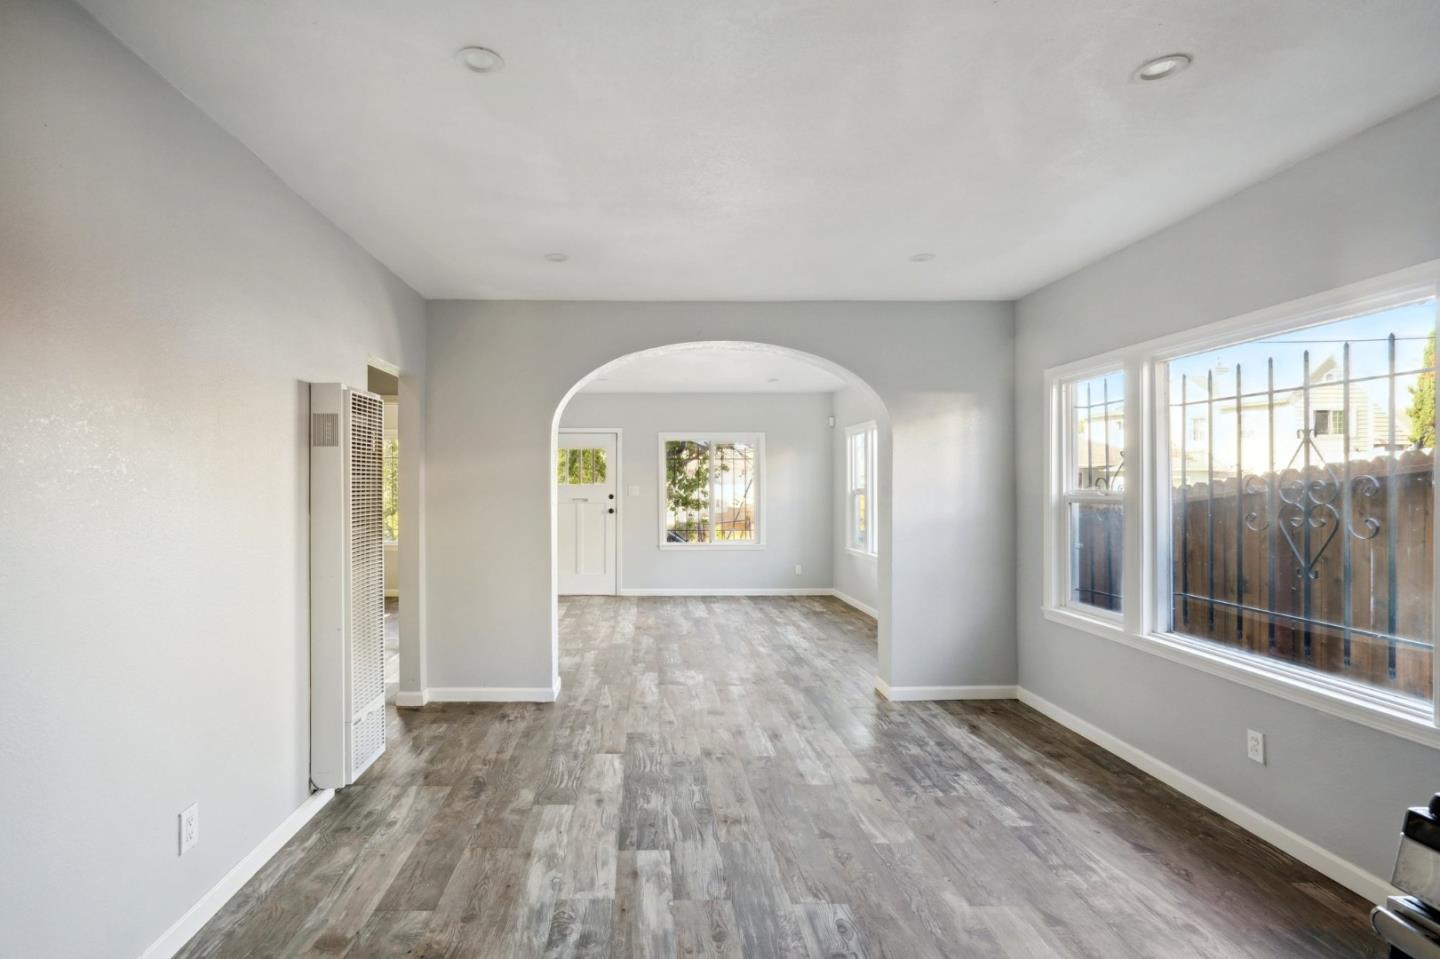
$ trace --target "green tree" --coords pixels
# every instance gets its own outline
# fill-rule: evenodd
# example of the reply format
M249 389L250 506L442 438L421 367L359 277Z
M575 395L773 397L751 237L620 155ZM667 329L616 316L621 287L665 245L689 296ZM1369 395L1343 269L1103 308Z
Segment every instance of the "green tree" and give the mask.
M1433 448L1435 444L1435 350L1436 346L1435 333L1430 333L1424 352L1423 366L1430 371L1419 375L1417 384L1410 388L1411 402L1406 412L1411 422L1409 440L1416 448Z
M710 475L710 452L708 443L689 441L666 441L666 502L674 524L668 537L681 542L703 542L707 539Z

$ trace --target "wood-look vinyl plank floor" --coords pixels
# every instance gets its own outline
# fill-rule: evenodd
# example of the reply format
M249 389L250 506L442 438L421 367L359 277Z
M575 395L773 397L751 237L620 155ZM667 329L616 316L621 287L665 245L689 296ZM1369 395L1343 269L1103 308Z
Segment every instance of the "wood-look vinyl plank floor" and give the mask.
M450 957L667 957L935 957L1162 959L1379 956L1360 898L1018 702L889 704L874 695L874 621L829 598L583 598L561 602L562 695L555 704L448 704L392 713L387 754L292 839L182 951L181 957Z

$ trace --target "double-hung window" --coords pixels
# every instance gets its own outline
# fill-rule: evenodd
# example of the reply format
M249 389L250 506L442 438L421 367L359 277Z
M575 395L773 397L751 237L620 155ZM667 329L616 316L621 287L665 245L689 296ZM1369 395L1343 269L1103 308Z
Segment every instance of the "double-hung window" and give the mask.
M1126 524L1124 499L1126 475L1125 375L1123 370L1113 369L1058 382L1061 406L1060 492L1056 522L1063 545L1056 585L1063 589L1060 604L1115 617L1122 611Z
M1440 714L1435 655L1437 628L1437 533L1435 361L1440 261L1050 371L1045 610L1047 617L1359 722L1440 746Z
M661 548L725 548L763 546L762 517L764 434L667 433L659 435Z
M870 422L848 427L846 431L847 469L847 547L852 551L871 556L878 556L878 534L876 510L877 497L875 488L878 432L875 422Z

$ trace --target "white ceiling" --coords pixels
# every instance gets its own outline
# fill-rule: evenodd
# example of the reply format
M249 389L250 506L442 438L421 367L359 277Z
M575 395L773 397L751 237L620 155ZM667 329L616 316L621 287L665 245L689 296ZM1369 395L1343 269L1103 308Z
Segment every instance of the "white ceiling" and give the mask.
M637 0L627 3L559 0L81 0L107 27L256 153L303 196L427 297L651 299L1010 298L1050 281L1440 91L1440 2L1433 0ZM1195 54L1195 67L1168 81L1144 84L1129 79L1141 60L1177 50ZM469 74L453 56L465 43L492 46L509 61L498 75ZM570 254L566 264L546 262L550 251ZM909 262L915 252L936 253L929 263Z
M580 391L588 393L778 393L831 392L847 384L840 376L789 351L759 344L729 343L680 344L679 345L632 355L607 366Z

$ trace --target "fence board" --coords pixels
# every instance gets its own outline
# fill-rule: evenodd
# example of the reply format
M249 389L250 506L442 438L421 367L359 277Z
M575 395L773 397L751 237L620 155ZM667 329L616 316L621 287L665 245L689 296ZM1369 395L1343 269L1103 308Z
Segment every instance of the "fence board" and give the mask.
M1173 622L1175 631L1421 698L1431 697L1432 650L1391 640L1391 636L1429 644L1432 615L1433 457L1429 451L1410 450L1397 455L1392 490L1386 457L1351 462L1351 515L1344 516L1341 466L1332 474L1317 466L1303 476L1294 469L1216 482L1213 492L1203 481L1175 489L1171 519ZM1321 506L1310 510L1319 523L1285 524L1301 511L1276 499L1281 489L1294 501L1305 479L1317 498L1334 506L1335 514ZM1391 629L1389 536L1395 539L1396 608ZM1349 622L1346 618L1345 542L1348 536L1350 553ZM1396 496L1394 530L1387 527L1391 495ZM1104 548L1104 541L1092 539L1093 549ZM1379 525L1372 537L1367 520Z

